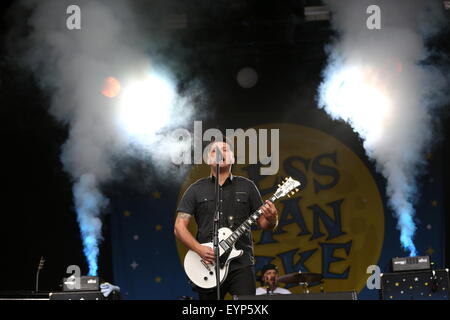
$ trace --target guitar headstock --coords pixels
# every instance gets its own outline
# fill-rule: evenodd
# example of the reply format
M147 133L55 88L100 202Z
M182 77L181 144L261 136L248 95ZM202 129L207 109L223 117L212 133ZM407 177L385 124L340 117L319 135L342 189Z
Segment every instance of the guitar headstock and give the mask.
M283 183L278 185L278 188L274 195L275 198L278 199L283 197L287 195L289 197L299 191L298 187L302 184L299 181L295 180L291 177L284 179Z

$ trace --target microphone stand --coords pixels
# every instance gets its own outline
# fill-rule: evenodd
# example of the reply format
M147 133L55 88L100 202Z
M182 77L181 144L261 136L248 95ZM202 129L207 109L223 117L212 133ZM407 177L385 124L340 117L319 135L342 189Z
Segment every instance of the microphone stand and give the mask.
M44 266L45 260L43 256L42 256L39 263L37 272L36 276L36 280L35 293L38 293L39 291L39 276L40 270L42 270Z
M266 291L267 295L270 295L271 294L270 289L270 287L267 283L266 285Z
M222 155L218 147L216 147L216 168L215 191L215 211L213 225L213 245L215 257L215 265L216 281L217 287L216 285L217 300L220 300L220 277L219 242L219 238L218 234L220 215L220 185L219 187L220 162L222 159Z
M273 290L270 284L270 282L266 281L269 279L265 278L264 282L266 287L267 295L273 295Z

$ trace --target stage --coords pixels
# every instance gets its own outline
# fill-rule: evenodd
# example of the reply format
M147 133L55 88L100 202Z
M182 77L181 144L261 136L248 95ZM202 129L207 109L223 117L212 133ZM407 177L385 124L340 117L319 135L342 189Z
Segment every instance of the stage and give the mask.
M202 296L213 297L222 274L223 300L240 305L249 300L263 300L276 306L284 300L448 300L450 177L450 123L448 115L450 104L450 2L441 0L348 0L297 0L284 2L264 0L203 1L153 0L19 0L2 2L0 9L0 100L3 138L2 169L1 275L0 300L179 300L178 314L184 315L182 308ZM212 262L218 252L222 261Z

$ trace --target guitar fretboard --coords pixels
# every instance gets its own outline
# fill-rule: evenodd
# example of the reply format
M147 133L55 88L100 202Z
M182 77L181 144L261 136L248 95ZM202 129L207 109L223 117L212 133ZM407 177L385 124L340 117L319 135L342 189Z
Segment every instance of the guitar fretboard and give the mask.
M228 238L222 241L219 245L221 245L223 249L227 249L223 247L223 242L225 242L227 247L229 248L234 247L233 246L242 235L251 230L251 226L255 223L262 214L262 212L260 208L259 208L246 219L246 221L241 224ZM277 199L274 195L270 200L271 202L275 202L276 198Z

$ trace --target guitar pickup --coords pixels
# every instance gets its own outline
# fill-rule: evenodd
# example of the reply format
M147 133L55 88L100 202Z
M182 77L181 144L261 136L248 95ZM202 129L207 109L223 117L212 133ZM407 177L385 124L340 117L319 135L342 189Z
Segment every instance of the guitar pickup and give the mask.
M225 241L221 241L219 244L224 251L228 251L226 250L230 249L230 245L229 247L228 245Z

